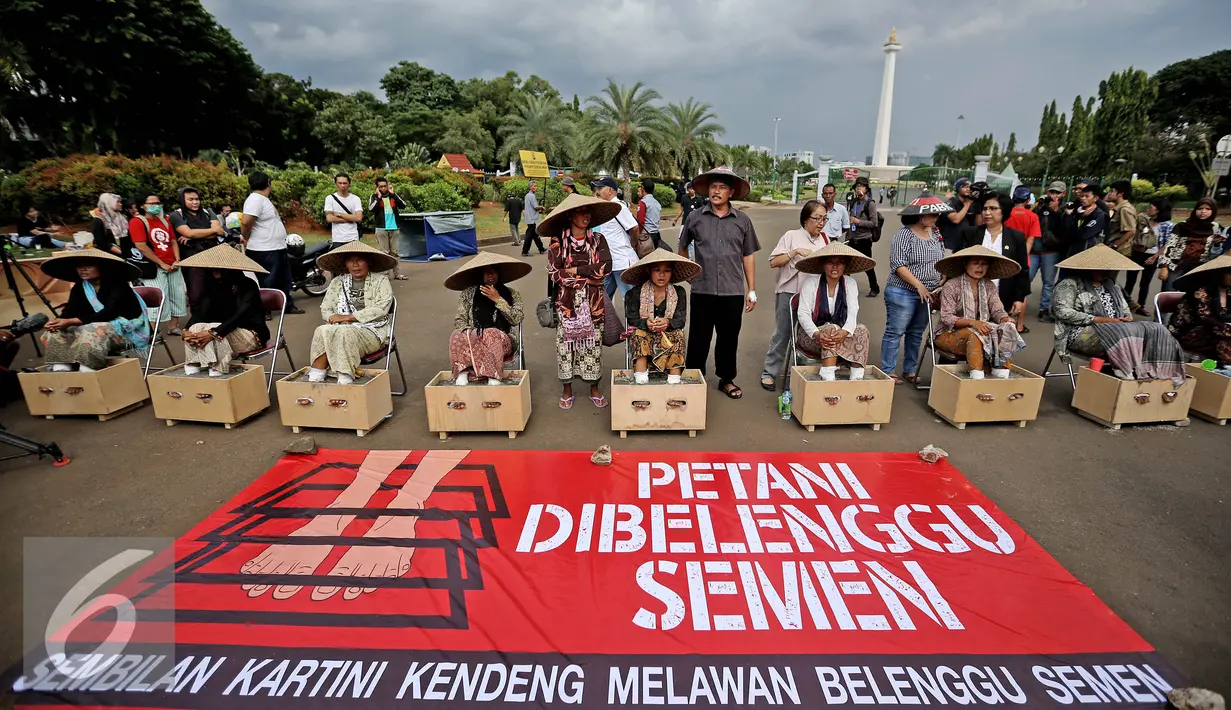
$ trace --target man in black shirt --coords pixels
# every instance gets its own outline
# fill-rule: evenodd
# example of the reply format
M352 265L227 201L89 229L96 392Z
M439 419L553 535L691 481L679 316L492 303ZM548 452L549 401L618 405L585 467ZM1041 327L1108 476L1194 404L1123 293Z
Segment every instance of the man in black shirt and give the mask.
M523 201L514 194L509 194L504 204L504 212L509 220L510 230L513 240L512 244L516 246L520 245L520 231L519 227L524 205Z
M1070 256L1102 243L1108 217L1108 212L1102 200L1104 194L1101 186L1094 184L1086 184L1079 187L1079 205L1069 213L1073 226Z
M946 251L950 253L960 250L965 247L962 236L963 229L969 226L975 226L978 213L975 207L975 200L970 179L964 177L958 179L955 183L956 194L947 203L953 211L943 214L938 221L937 225L941 232Z
M687 196L680 201L682 210L672 222L673 226L678 225L682 220L686 221L689 214L705 205L708 200L696 194L691 182L685 185Z

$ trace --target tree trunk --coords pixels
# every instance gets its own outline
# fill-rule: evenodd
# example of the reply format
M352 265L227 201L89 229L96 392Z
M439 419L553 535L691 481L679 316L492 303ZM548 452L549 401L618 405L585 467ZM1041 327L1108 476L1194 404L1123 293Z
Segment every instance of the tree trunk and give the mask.
M621 166L624 173L624 185L625 203L632 205L632 195L631 164L631 160L626 156Z

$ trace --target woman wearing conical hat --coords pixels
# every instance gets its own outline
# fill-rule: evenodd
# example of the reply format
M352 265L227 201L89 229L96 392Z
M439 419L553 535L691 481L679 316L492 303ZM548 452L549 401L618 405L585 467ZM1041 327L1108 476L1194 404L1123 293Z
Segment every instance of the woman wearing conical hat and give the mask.
M1165 327L1154 321L1135 321L1122 291L1115 282L1116 272L1143 269L1129 258L1104 245L1097 245L1058 263L1061 278L1053 293L1052 314L1055 319L1055 351L1063 358L1071 351L1087 357L1103 358L1110 361L1118 378L1141 380L1172 379L1179 387L1184 381L1184 356L1181 346Z
M471 377L487 380L489 384L498 385L503 378L505 359L517 351L518 344L514 330L523 320L523 302L520 293L506 284L529 274L533 267L521 260L491 252L482 252L456 270L445 282L446 287L461 293L449 346L451 368L457 385L467 385Z
M152 333L144 305L128 283L139 276L138 269L119 257L96 249L59 252L41 265L41 271L54 278L74 282L67 301L58 317L46 322L41 340L45 348L45 360L54 372L99 370L105 367L107 355L129 349L146 351Z
M800 272L809 275L800 288L796 313L796 347L803 359L820 361L820 376L827 381L836 380L838 365L849 365L851 381L863 379L868 358L870 337L867 328L857 322L859 310L859 287L851 274L869 272L875 268L875 261L861 252L838 242L832 243L799 261L797 267Z
M1178 305L1170 320L1168 328L1186 350L1206 358L1214 359L1223 367L1231 367L1231 255L1223 255L1189 271L1175 281L1175 285L1184 291L1185 295Z
M260 274L267 273L265 269L233 247L224 244L215 246L181 261L178 265L191 269L199 269L203 276L197 302L192 311L192 317L182 336L185 350L184 371L186 375L196 375L206 368L210 377L219 377L229 372L233 354L254 351L263 346L270 338L257 282L245 275L245 271Z
M701 267L687 258L660 248L645 256L621 274L621 280L634 287L624 296L625 314L628 326L635 329L628 342L634 361L634 383L648 384L651 371L666 373L668 384L679 384L685 363L686 343L684 330L687 319L687 295L679 283L690 281L700 272Z
M315 328L311 346L311 366L308 376L310 382L324 382L328 373L336 375L339 384L352 384L357 375L362 357L378 351L390 341L390 307L394 299L388 274L396 265L396 258L358 241L352 241L317 258L317 264L323 270L337 275L330 283L320 307L325 324Z
M1007 379L1010 374L1011 357L1026 346L1017 329L1014 320L1004 308L997 281L1012 278L1022 270L1019 263L977 244L936 262L936 270L947 279L940 293L940 327L935 335L935 346L939 351L967 359L971 379L983 379L988 370L995 377Z

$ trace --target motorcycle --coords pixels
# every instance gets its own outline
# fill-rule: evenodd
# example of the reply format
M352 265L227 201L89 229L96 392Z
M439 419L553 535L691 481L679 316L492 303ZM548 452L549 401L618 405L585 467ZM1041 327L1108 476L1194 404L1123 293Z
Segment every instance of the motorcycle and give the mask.
M323 296L328 288L329 276L317 266L316 259L333 248L333 242L323 241L307 246L302 239L291 239L299 235L289 235L288 240L288 255L291 269L292 289L299 289L309 296Z

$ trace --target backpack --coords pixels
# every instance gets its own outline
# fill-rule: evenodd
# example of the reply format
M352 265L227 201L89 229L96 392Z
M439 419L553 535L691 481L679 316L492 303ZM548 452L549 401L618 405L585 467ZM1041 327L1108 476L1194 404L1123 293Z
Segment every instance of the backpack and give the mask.
M885 216L879 212L877 214L877 225L872 230L872 242L878 242L881 238L885 221Z
M125 260L139 269L139 279L148 280L156 278L159 267L147 259L144 254L136 248L130 234L127 234L119 240L121 249L126 255ZM138 219L145 225L147 242L151 231L148 218L144 215L139 215Z
M1052 227L1052 211L1050 207L1041 202L1035 213L1039 220L1042 236L1042 251L1047 252L1059 252L1063 250L1064 245L1063 236L1055 233Z

